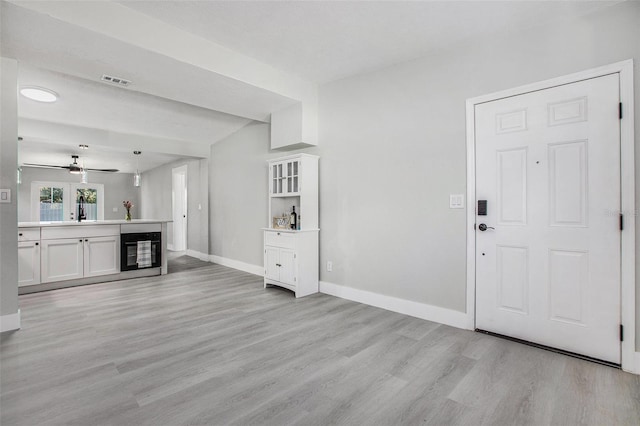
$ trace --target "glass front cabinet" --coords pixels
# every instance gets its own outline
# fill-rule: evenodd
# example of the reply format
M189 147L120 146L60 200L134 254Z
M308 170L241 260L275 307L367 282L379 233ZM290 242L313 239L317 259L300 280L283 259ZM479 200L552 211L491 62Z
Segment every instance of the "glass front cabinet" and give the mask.
M272 163L270 172L271 190L271 195L296 195L300 193L300 160L286 160L288 161L283 161Z
M318 181L318 164L320 159L316 156L302 153L268 160L269 180L269 215L267 219L267 227L263 228L264 234L264 287L277 286L291 290L297 298L319 292L319 240L318 217L319 212ZM292 216L297 219L295 223L291 223ZM293 216L293 211L298 216Z

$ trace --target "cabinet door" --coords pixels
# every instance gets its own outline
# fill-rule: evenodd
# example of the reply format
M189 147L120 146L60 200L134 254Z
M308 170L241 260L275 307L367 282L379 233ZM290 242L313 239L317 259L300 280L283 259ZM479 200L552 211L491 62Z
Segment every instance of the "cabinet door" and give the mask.
M279 272L280 268L279 264L279 249L274 247L265 247L265 256L264 260L265 266L265 277L274 280L279 281L280 277Z
M21 286L35 285L40 283L40 243L36 241L18 242L18 285Z
M295 254L293 250L287 249L280 249L279 251L280 277L279 281L286 284L295 285Z
M109 236L107 237L98 237L86 238L84 242L84 276L87 277L114 274L120 272L120 236Z
M291 194L295 194L300 191L299 186L299 160L286 161L286 193Z
M286 166L283 162L271 163L270 175L271 179L271 186L270 190L272 194L281 194L285 191L284 184L284 179L287 177L284 175Z
M65 239L41 240L41 280L43 283L75 279L83 277L83 239Z

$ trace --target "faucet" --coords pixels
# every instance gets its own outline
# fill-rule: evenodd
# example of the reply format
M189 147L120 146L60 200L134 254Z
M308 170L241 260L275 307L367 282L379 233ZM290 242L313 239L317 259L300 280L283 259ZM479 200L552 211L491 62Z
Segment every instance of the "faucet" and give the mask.
M78 212L77 216L78 222L81 222L84 218L86 221L86 216L84 207L85 201L84 197L82 194L79 198L78 208Z

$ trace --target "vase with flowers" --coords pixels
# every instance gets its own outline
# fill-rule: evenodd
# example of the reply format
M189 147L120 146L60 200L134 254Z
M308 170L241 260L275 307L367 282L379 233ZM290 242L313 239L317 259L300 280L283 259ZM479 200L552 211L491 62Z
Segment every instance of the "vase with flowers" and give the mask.
M132 219L131 213L130 211L133 206L133 204L128 200L124 201L123 202L123 206L124 206L126 210L126 214L125 219L127 221L131 221Z

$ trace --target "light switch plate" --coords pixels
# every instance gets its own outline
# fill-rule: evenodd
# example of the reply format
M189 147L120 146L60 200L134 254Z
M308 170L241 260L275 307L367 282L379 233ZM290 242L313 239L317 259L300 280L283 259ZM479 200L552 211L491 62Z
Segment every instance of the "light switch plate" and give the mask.
M11 203L11 189L0 189L0 203Z
M450 208L453 209L463 209L464 207L464 194L450 194Z

